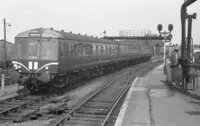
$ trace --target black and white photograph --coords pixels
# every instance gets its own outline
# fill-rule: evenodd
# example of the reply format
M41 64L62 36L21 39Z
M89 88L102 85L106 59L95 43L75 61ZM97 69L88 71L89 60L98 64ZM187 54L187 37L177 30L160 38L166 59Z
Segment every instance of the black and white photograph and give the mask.
M0 126L200 126L200 0L2 0L0 6Z

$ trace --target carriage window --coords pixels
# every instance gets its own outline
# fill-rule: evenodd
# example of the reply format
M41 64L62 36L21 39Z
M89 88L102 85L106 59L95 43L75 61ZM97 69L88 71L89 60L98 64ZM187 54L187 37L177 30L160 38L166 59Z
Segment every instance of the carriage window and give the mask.
M42 59L48 59L49 57L49 48L48 50L49 47L47 43L41 43L41 54L40 54Z
M103 51L103 46L101 46L100 53L101 56L103 56L104 50Z
M104 55L106 56L108 52L108 48L105 44L105 54Z
M83 56L86 56L86 45L82 45Z
M77 47L77 56L82 56L82 48L80 44L78 44Z
M86 45L86 56L89 56L89 47L90 46Z
M75 57L78 51L77 50L77 45L75 43L74 48L74 53Z
M50 60L54 60L57 59L57 55L58 51L57 53L57 47L56 43L52 42L53 43L49 43L49 48L48 52L49 54L49 58Z
M74 48L76 48L74 44L72 42L69 47L69 50L70 54L69 52L70 56L74 56L75 54L76 49Z
M69 50L68 48L69 52L69 56L70 56L71 50L71 44L69 42L68 46Z
M110 45L109 50L109 55L113 55L111 54L112 52L112 47Z
M92 54L92 45L88 44L84 47L86 47L85 50L86 48L85 52L86 50L86 56L91 56Z
M92 45L89 45L89 56L92 56L93 54L93 49Z
M98 44L96 47L96 55L98 55Z
M78 45L80 46L80 56L84 56L84 48L83 44Z
M92 55L96 55L96 46L94 45L92 45Z

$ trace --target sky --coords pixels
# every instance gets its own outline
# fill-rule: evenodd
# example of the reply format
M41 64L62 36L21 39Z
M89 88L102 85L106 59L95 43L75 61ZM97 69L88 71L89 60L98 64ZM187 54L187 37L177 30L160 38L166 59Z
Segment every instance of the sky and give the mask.
M168 24L173 24L174 28L172 32L173 38L171 42L181 44L181 33L180 10L181 6L184 0L1 0L0 9L0 39L3 39L3 17L12 26L7 26L7 40L14 43L14 37L21 32L32 29L41 27L45 28L49 28L53 27L54 29L59 30L64 29L64 31L69 32L85 34L96 36L100 36L105 29L108 36L114 35L118 35L120 30L143 30L152 31L152 33L158 34L157 27L158 24L163 24L163 30L168 31ZM198 0L188 8L188 14L197 13L197 19L193 20L193 26L192 35L194 44L200 44L200 0Z

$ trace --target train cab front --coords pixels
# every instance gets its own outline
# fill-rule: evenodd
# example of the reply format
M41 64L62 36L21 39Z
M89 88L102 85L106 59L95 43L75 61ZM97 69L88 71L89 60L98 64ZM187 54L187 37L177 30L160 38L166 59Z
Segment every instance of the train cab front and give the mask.
M54 78L55 77L58 64L58 62L38 61L28 61L22 60L24 61L13 61L13 62L15 69L19 75L18 76L18 83L27 87L29 90L34 91L44 88L49 88L49 82L51 82ZM33 63L33 67L31 67L32 65Z
M16 52L14 57L13 64L15 69L18 73L19 74L18 81L20 84L26 85L29 90L34 91L39 90L43 88L46 88L51 87L47 84L52 81L57 73L58 65L57 51L58 51L56 47L57 46L57 42L55 39L51 39L38 37L28 37L26 38L22 37L17 37L16 39L15 37L16 48Z

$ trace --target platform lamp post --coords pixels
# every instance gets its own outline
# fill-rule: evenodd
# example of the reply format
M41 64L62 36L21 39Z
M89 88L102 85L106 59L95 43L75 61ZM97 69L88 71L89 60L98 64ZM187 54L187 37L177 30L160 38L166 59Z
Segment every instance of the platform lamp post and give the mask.
M162 24L158 24L157 29L159 32L160 36L162 36L163 34L164 40L164 58L163 56L164 64L164 74L166 74L166 44L167 40L166 42L167 38L166 40L167 36L168 36L172 37L171 32L173 29L173 25L171 24L168 25L168 28L169 32L163 31L165 32L161 32L162 30Z

